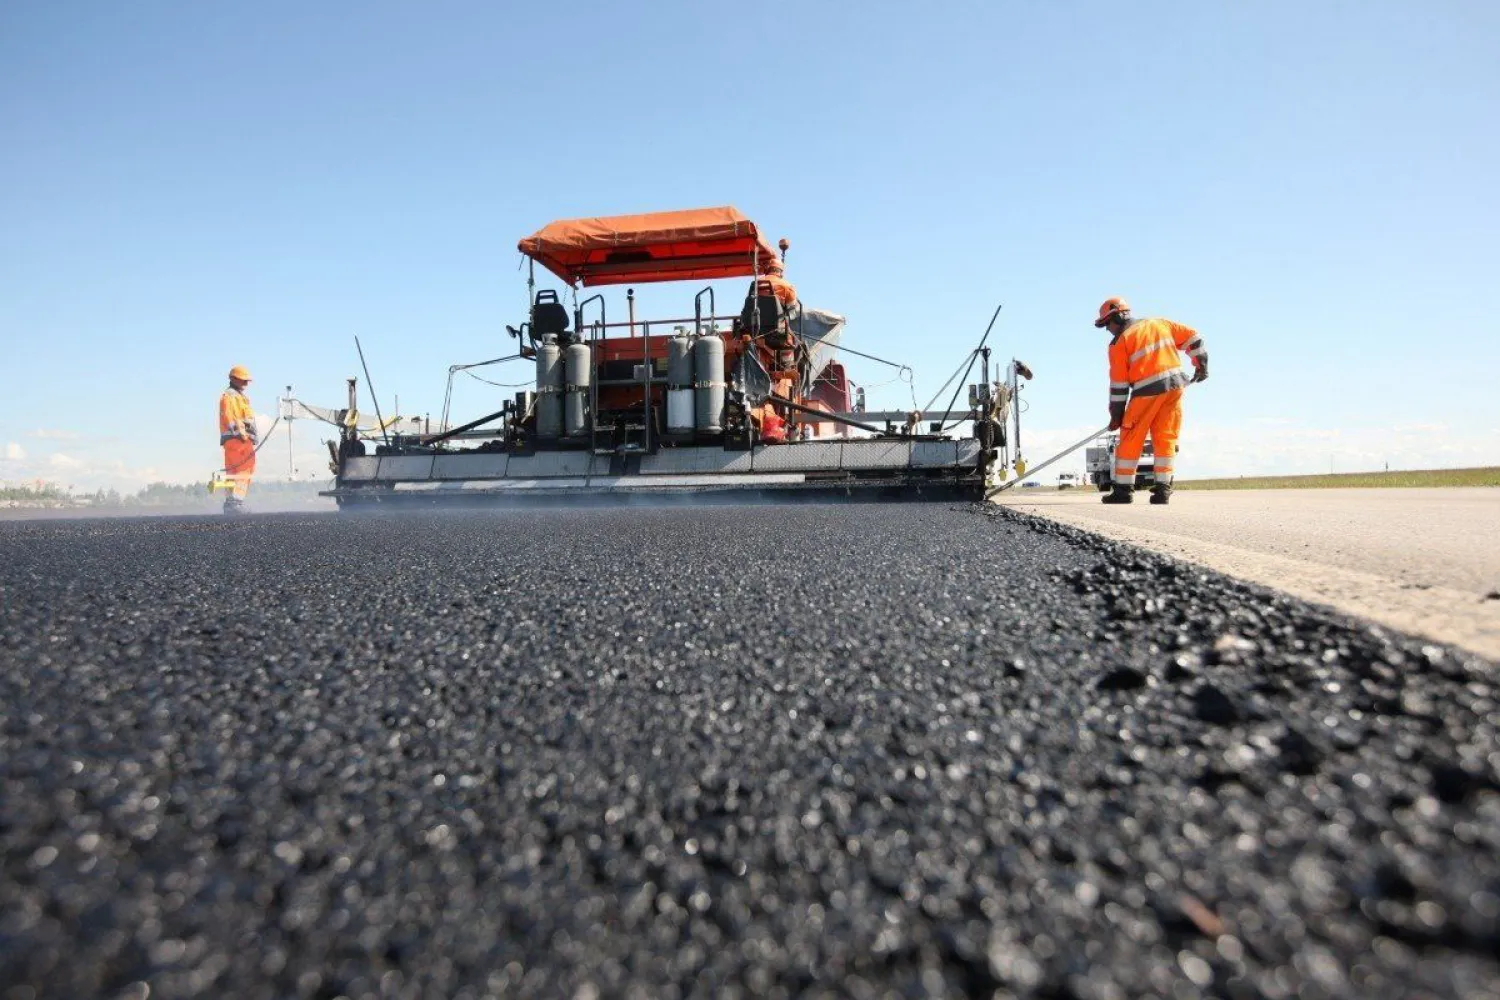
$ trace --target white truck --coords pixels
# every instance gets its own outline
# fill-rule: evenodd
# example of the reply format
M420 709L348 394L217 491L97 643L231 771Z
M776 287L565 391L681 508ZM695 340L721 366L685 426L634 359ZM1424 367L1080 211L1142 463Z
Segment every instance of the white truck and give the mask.
M1108 492L1112 487L1114 457L1119 438L1116 433L1099 438L1097 443L1087 448L1085 453L1086 471L1089 481L1101 492ZM1155 484L1152 443L1148 440L1137 468L1134 486L1138 489L1148 488Z

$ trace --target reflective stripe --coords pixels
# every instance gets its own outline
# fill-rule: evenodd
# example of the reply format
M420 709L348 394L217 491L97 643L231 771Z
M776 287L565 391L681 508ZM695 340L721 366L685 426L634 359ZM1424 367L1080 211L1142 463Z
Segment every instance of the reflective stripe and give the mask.
M1128 398L1128 390L1112 390L1108 398L1112 401L1126 401Z
M1138 466L1138 460L1118 459L1115 464L1116 469L1133 470Z
M1128 390L1130 383L1126 380L1121 382L1111 382L1109 386L1111 390Z
M1172 376L1183 373L1180 366L1179 366L1152 375L1138 381L1133 384L1132 388L1136 390L1152 386L1153 384L1170 379Z
M1186 386L1189 380L1185 371L1179 366L1151 376L1134 384L1133 389L1137 395L1148 394Z
M1169 339L1161 339L1141 348L1131 355L1128 360L1132 363L1154 352L1167 348L1176 349L1175 343Z

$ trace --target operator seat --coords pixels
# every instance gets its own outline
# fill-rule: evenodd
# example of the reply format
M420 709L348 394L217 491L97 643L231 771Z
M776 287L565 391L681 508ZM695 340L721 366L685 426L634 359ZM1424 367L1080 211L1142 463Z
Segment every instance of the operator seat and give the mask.
M769 281L759 280L753 284L739 318L740 331L756 337L782 332L787 318L785 309Z
M532 312L532 337L539 341L544 335L551 334L557 337L559 343L572 339L568 336L569 320L567 310L559 300L556 292L551 290L542 290L537 292Z

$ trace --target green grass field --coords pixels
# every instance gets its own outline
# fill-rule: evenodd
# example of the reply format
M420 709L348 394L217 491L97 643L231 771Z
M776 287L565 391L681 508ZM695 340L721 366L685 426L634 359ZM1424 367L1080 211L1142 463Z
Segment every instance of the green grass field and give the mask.
M1176 481L1175 488L1181 490L1280 489L1351 487L1383 488L1403 487L1500 486L1500 467L1481 467L1477 468L1356 473L1317 475L1253 477Z

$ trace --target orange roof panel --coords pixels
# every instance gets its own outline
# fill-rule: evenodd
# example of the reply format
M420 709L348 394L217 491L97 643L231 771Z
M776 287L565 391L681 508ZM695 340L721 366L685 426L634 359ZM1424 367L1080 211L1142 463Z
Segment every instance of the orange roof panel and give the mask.
M620 216L555 221L517 244L520 251L571 284L598 285L695 279L700 280L754 275L757 260L763 263L777 255L761 235L754 223L731 206Z

